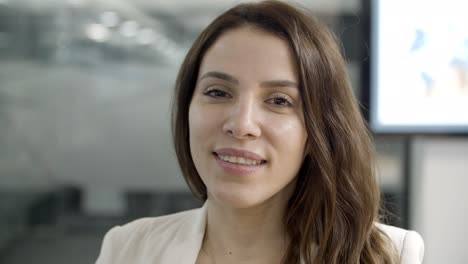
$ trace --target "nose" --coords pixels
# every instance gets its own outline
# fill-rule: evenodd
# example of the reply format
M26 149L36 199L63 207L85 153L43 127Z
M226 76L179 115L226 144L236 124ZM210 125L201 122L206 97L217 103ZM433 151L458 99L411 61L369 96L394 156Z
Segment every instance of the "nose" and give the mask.
M259 112L256 108L255 103L253 99L244 99L236 101L226 112L227 116L223 125L223 132L237 139L255 139L261 136L261 128L259 122Z

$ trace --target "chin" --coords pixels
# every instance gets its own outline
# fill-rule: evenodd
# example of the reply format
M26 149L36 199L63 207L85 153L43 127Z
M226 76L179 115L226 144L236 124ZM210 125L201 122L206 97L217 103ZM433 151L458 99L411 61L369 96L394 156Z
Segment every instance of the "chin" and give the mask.
M214 188L214 190L209 192L208 199L226 208L239 209L245 209L252 208L263 205L269 201L273 201L275 197L281 199L280 196L275 195L275 193L271 193L267 190L263 189L258 189L254 188L250 189L244 188L246 187L239 188L239 186L224 186L224 188ZM275 200L279 201L278 199Z
M235 188L230 188L227 190L215 190L209 193L208 198L212 201L222 206L227 208L240 209L245 209L255 207L265 202L270 197L263 197L259 191L235 190Z

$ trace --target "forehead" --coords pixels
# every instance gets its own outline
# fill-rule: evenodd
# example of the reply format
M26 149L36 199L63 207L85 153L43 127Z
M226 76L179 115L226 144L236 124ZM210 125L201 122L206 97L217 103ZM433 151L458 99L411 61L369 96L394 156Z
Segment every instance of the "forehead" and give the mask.
M239 77L264 79L275 78L286 78L297 82L297 74L296 65L292 49L287 41L273 34L251 26L245 26L224 32L207 51L202 60L200 67L199 76L208 71L223 71Z

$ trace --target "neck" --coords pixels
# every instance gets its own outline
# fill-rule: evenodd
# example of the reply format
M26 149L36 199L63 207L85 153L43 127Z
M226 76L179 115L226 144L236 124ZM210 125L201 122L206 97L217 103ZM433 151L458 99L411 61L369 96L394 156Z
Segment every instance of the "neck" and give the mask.
M232 208L228 208L216 202L209 199L208 202L207 229L205 233L204 247L213 256L225 263L231 260L235 263L245 262L256 263L273 263L272 259L279 263L279 261L282 257L287 244L287 237L283 219L286 207L286 201L280 203L271 201L253 208L244 209Z

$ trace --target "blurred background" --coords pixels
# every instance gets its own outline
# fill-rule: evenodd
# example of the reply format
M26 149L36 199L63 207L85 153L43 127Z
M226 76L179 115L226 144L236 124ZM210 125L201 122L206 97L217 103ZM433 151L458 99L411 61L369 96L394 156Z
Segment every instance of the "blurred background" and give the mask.
M144 216L155 216L200 206L188 190L179 170L171 144L170 121L170 107L175 76L185 54L197 35L219 14L240 1L190 0L0 0L0 264L38 263L94 263L104 234L110 227ZM426 246L425 263L468 263L468 230L465 223L468 216L468 123L454 134L439 128L436 133L430 130L381 130L375 133L375 143L378 154L379 176L385 204L390 212L385 220L389 223L418 231L424 237ZM372 116L372 60L376 53L372 51L373 13L377 0L309 0L296 2L308 8L325 21L342 41L350 76L366 117ZM399 7L391 11L394 21L398 20L398 12L406 8L402 1ZM449 1L452 8L459 9L462 1ZM462 105L468 105L467 97L462 94L458 97ZM468 54L468 38L464 41ZM411 14L416 21L418 12ZM398 111L398 102L392 106Z

